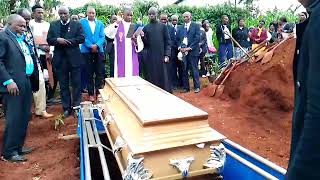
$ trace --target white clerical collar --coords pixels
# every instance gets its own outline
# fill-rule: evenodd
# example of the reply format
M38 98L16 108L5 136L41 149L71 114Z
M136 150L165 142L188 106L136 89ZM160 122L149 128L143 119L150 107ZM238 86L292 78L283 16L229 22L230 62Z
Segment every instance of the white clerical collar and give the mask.
M131 22L126 22L124 19L123 22L125 24L131 24Z
M70 21L70 19L67 19L69 20L65 23L64 24L62 20L60 20L60 21L62 25L67 25Z

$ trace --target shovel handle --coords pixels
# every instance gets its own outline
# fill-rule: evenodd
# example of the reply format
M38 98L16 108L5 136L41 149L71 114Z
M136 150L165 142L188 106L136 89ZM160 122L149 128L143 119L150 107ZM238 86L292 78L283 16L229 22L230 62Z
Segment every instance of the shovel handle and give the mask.
M248 52L249 53L254 53L263 47L266 46L267 40L265 40L259 44L258 45L257 47Z
M225 34L229 36L236 45L249 57L250 57L250 56L246 50L244 50L244 48L233 38L231 34L225 32Z
M232 71L234 70L238 63L237 62L234 64L233 65L223 80L220 84L221 85L223 85L228 78Z

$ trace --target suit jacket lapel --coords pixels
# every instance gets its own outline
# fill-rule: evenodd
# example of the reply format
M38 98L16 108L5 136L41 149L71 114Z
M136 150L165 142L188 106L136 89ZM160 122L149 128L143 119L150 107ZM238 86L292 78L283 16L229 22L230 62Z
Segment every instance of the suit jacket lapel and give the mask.
M22 54L23 56L23 52L18 42L17 41L15 36L7 29L6 30L7 35L8 34L10 38L17 47Z

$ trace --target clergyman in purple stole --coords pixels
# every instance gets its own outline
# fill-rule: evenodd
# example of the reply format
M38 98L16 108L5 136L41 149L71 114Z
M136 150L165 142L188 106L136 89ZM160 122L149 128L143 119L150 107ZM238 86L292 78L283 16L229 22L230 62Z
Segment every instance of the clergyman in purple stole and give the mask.
M127 37L126 36L123 23L121 22L119 25L116 36L116 49L117 49L116 53L117 71L117 76L115 73L115 77L124 77L127 75L126 70L126 61L132 61L132 76L138 76L139 74L139 67L138 56L134 45L130 38L125 38ZM131 43L131 50L126 49L126 43ZM126 54L127 53L132 53L132 55L131 57ZM128 39L129 39L131 40L129 41ZM132 60L131 58L132 56Z

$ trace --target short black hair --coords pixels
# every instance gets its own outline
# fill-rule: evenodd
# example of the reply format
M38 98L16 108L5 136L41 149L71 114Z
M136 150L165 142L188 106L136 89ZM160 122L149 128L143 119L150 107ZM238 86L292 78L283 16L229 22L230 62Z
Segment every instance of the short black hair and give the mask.
M265 25L266 23L266 21L262 19L258 22L261 23L262 21Z
M39 8L43 9L43 7L41 5L37 4L36 4L32 7L32 12L36 12L34 11Z
M287 23L287 18L284 16L283 15L280 19L281 22L283 22Z
M246 20L242 17L239 17L237 23L238 21L238 25L241 20L245 21Z

